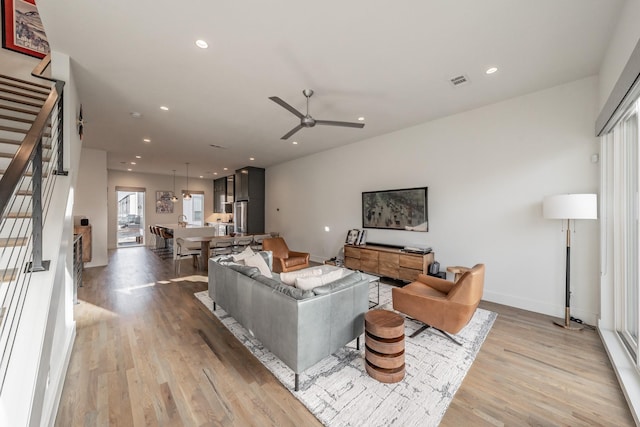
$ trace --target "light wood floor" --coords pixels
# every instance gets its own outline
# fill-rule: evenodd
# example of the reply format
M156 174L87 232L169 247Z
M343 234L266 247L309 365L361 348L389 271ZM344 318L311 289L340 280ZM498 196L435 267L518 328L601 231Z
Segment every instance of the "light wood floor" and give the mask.
M75 308L77 335L55 426L209 426L317 426L321 425L218 321L215 317L196 300L192 293L206 289L206 283L180 281L161 284L156 282L174 277L172 261L164 261L146 248L128 248L110 252L109 266L85 269L83 286L78 293L80 303ZM633 426L633 421L596 331L572 332L553 326L548 317L495 304L483 303L483 307L498 312L499 316L442 422L443 426L512 425L575 425ZM185 259L182 265L182 276L198 274Z

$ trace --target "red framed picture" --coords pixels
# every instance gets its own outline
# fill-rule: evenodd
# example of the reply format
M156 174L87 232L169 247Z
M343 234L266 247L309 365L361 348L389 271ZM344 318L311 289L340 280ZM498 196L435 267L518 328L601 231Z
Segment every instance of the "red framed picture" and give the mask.
M34 0L2 0L2 17L3 21L2 44L3 48L11 50L35 57L42 58L49 53L49 46L39 14Z

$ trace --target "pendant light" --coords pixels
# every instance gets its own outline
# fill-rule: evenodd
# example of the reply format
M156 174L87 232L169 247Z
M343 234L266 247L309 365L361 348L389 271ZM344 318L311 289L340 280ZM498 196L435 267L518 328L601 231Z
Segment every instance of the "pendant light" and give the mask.
M173 194L170 200L171 200L171 202L175 203L179 200L176 195L176 188L175 184L176 176L176 170L173 170Z
M189 162L186 162L187 178L187 185L186 192L183 196L183 199L186 200L190 200L192 197L189 191L188 187L189 175L188 168L189 170Z

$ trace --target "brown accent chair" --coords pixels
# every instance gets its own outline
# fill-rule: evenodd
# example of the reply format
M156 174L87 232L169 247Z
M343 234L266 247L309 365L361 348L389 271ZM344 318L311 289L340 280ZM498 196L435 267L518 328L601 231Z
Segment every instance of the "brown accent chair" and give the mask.
M273 251L273 271L278 273L294 271L308 267L310 254L301 252L290 251L286 243L283 238L279 237L276 238L264 239L262 243L262 251Z
M467 324L472 317L483 295L483 291L485 268L484 264L478 264L463 274L458 281L452 282L432 276L420 274L417 280L401 288L392 288L392 295L393 308L411 317L426 324L410 337L414 337L431 326L438 330L457 344L462 345L447 333L456 334Z

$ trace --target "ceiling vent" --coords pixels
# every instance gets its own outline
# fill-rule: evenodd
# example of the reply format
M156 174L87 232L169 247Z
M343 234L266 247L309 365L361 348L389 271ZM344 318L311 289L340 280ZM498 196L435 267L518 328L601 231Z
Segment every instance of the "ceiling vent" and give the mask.
M227 148L219 145L214 144L210 144L210 148L211 147L215 149L225 149Z
M469 82L469 79L464 75L461 75L457 76L450 78L450 82L454 87L459 86L465 84Z

